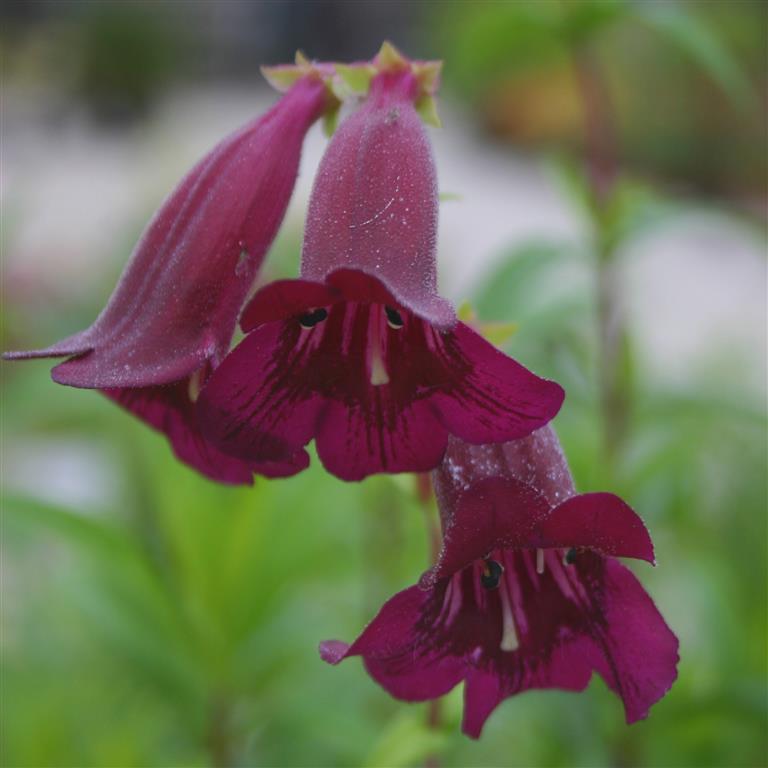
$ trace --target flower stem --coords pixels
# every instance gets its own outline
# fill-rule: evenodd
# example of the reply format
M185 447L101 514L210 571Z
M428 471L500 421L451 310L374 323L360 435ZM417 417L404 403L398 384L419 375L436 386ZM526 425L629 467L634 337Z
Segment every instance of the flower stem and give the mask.
M434 494L430 475L426 473L415 474L417 494L424 517L430 548L428 565L431 567L437 560L441 546L441 535L433 503Z
M208 725L206 742L210 758L212 768L230 768L234 763L234 759L230 734L230 704L226 698L220 695L212 697L209 706Z
M609 95L599 67L593 56L583 48L574 53L575 72L583 104L587 165L587 170L592 191L598 206L603 207L609 199L618 175L617 153L613 109Z
M613 195L618 175L617 143L614 111L599 65L586 49L580 49L574 53L574 67L583 105L586 148L586 165L591 197L591 209L596 253L595 270L598 336L598 374L603 432L603 451L606 469L610 477L613 473L616 460L625 436L627 424L628 393L623 386L621 373L622 357L627 337L624 318L622 295L616 259L617 244L611 221Z
M428 705L427 718L427 725L431 730L438 731L441 726L441 699L437 698L430 701ZM438 754L432 753L425 758L424 763L424 768L440 768L440 760Z

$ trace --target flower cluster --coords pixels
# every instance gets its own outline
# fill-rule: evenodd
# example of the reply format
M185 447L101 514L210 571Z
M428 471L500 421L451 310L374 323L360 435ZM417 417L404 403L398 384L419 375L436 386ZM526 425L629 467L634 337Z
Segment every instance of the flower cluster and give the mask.
M210 478L223 483L251 483L253 475L291 476L308 466L307 444L313 440L324 468L344 481L356 481L375 473L432 472L444 533L439 559L418 584L393 597L354 643L324 642L320 654L331 663L359 654L372 677L394 696L411 702L434 698L465 681L465 733L477 738L487 717L503 698L532 687L583 690L595 670L623 700L629 723L643 716L671 685L676 673L677 641L634 576L615 557L653 560L652 541L631 508L611 494L577 494L550 422L561 406L564 391L500 352L455 315L452 305L438 294L436 261L438 202L435 165L423 121L434 122L440 64L407 60L387 43L370 63L314 64L299 56L295 64L264 71L284 94L271 110L222 141L189 172L151 220L105 309L88 329L42 350L6 353L5 358L66 357L51 373L59 384L97 389L166 436L179 459ZM320 117L332 123L343 99L357 106L334 133L317 172L308 210L299 277L267 284L247 299L291 197L305 133ZM237 318L245 338L230 350Z

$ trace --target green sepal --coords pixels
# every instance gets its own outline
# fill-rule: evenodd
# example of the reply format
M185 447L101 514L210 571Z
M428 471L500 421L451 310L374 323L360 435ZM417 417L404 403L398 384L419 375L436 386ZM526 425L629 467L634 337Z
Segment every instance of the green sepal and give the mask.
M420 93L431 95L435 94L439 88L443 64L443 61L427 61L423 62L414 62L412 69L419 85Z
M410 61L404 57L396 47L388 41L384 41L379 51L374 60L376 67L380 72L389 71L397 71L411 67Z
M476 321L476 315L470 302L465 299L459 305L456 312L458 320L467 324Z
M344 86L350 91L355 94L364 94L368 91L372 77L375 73L375 69L369 65L354 65L336 64L335 69Z
M426 94L419 97L415 104L416 109L423 122L434 127L441 128L442 124L438 113L436 100L433 95Z
M515 322L495 322L491 323L483 323L480 327L480 333L487 341L497 347L502 347L518 330L519 324Z
M336 101L327 108L323 115L322 122L323 131L327 138L331 138L336 130L338 123L340 111L340 101Z
M263 76L274 89L281 93L288 91L305 73L298 67L291 65L280 65L276 66L262 66L260 70Z
M480 322L474 309L468 300L463 300L457 309L457 317L459 321L464 323L472 328L490 343L497 347L503 346L517 331L519 327L518 323L512 322Z

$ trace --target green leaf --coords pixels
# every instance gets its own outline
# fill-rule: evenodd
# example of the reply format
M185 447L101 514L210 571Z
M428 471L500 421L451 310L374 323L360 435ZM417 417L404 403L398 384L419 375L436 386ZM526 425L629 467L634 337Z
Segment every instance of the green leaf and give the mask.
M416 110L424 123L433 127L441 128L442 124L437 109L437 105L435 97L431 95L425 95L420 97L416 103Z
M574 254L573 249L556 243L542 242L530 242L520 246L499 263L499 267L482 283L474 297L473 304L482 321L489 320L496 322L522 322L537 310L531 303L541 300L541 284L552 282L552 273Z
M736 59L712 30L699 18L681 6L664 4L655 2L633 3L637 18L667 37L674 44L684 51L738 104L743 106L752 99L752 88L747 77Z
M4 512L10 520L29 525L37 525L56 532L93 555L105 558L131 559L137 556L125 531L97 517L80 514L68 509L35 499L19 496L6 496L4 500Z
M190 636L189 627L168 584L162 580L139 540L128 531L101 517L82 515L62 507L22 497L6 499L5 511L8 521L18 525L32 525L55 532L60 542L77 548L79 556L74 567L64 575L74 586L73 594L84 616L112 649L126 659L145 684L150 683L178 702L190 702L194 699L195 683L199 662L194 653L194 637Z

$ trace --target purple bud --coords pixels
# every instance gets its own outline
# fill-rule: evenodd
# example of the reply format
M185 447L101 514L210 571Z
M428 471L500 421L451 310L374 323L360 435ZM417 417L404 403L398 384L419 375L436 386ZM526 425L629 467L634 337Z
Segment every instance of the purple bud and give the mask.
M302 144L307 130L327 107L328 93L323 79L314 72L299 79L271 110L223 140L184 177L149 223L104 310L89 328L45 349L5 353L6 360L75 355L53 369L52 376L59 384L108 390L107 394L151 425L167 434L180 458L211 477L227 482L250 482L249 464L223 456L199 434L192 404L196 392L228 351L239 312L282 220L296 180Z

